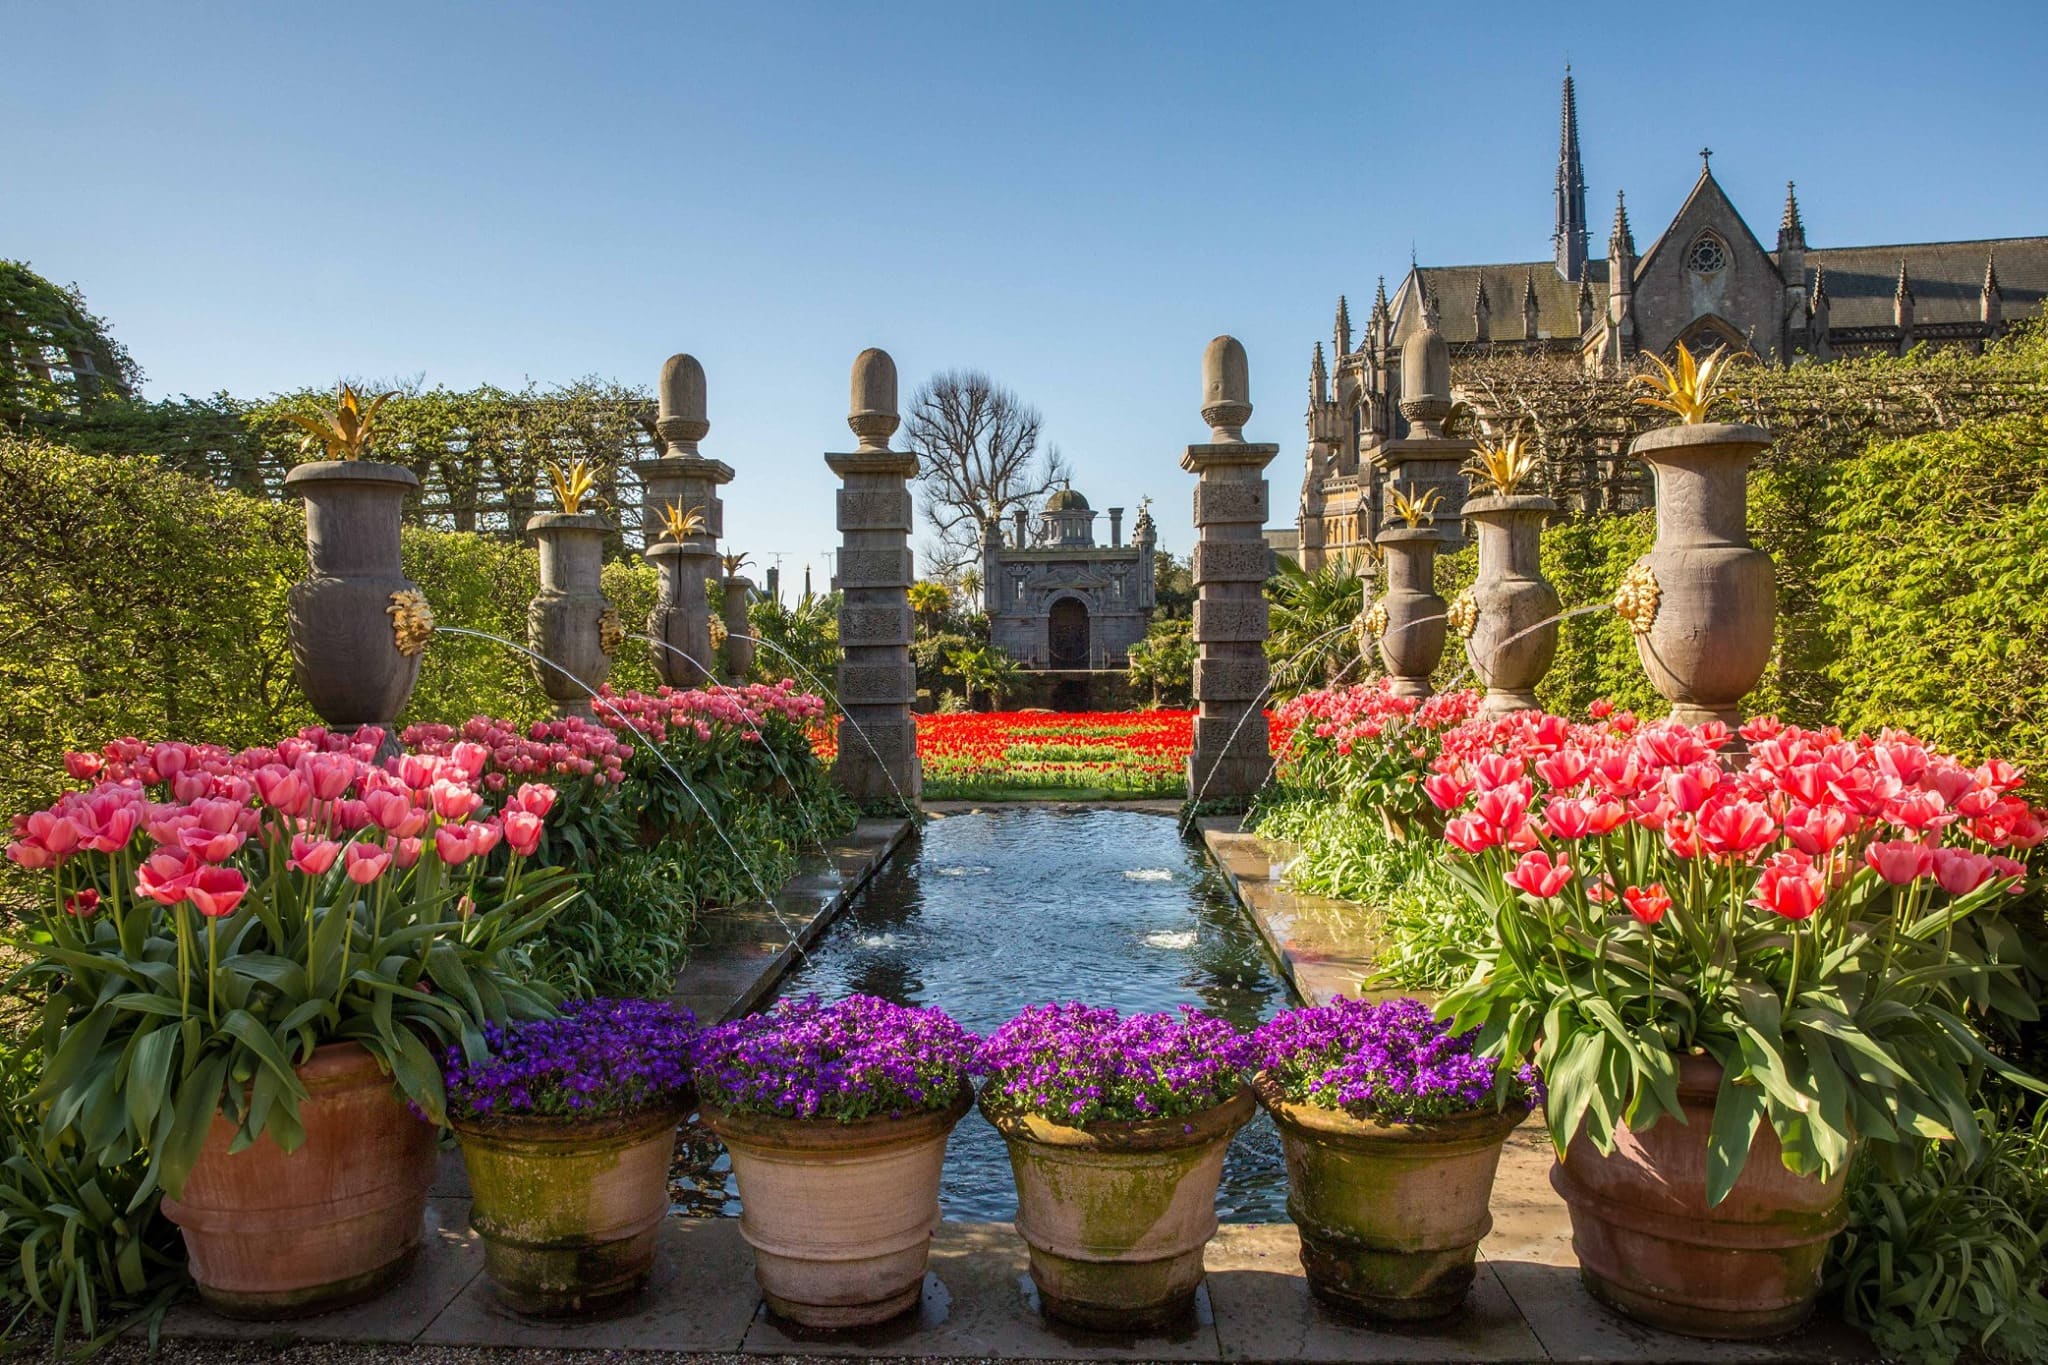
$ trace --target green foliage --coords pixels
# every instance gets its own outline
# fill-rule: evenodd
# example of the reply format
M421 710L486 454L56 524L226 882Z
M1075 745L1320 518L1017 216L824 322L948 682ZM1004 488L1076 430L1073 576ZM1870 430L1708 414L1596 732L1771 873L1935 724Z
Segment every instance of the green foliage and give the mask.
M838 631L839 594L807 595L786 604L764 597L751 604L748 617L754 634L761 640L753 667L755 681L773 681L792 676L800 688L819 694L836 711L836 672L839 660Z
M1190 619L1196 594L1193 582L1191 557L1177 557L1166 551L1154 550L1155 619Z
M1352 563L1338 558L1311 572L1280 556L1277 573L1265 588L1270 602L1270 633L1265 647L1271 666L1275 701L1340 680L1359 681L1367 671L1360 663L1358 624L1365 607L1365 580Z
M1004 698L1016 690L1022 681L1022 669L1006 651L995 645L982 645L958 651L953 655L952 666L961 678L966 702L971 710L977 695L987 698L992 706L999 707Z
M81 1350L95 1350L132 1326L147 1323L152 1341L164 1310L186 1285L182 1243L175 1227L157 1216L158 1196L143 1189L146 1172L140 1159L105 1167L72 1139L47 1152L41 1142L32 1095L40 1065L40 1053L0 1036L0 1301L10 1316L0 1327L0 1349L47 1323L53 1334L52 1356L60 1358L74 1333L87 1339Z
M1196 655L1191 619L1179 617L1160 617L1152 622L1145 637L1128 650L1128 679L1133 688L1148 688L1153 705L1185 706L1191 703L1193 668Z
M18 430L37 420L72 418L128 396L139 385L141 374L124 348L109 335L104 321L89 312L76 286L62 287L34 273L25 263L0 259L0 431Z
M1890 1171L1871 1153L1853 1167L1848 1196L1849 1226L1831 1248L1828 1289L1840 1294L1844 1317L1866 1330L1885 1357L1912 1365L1948 1365L1969 1352L2006 1363L2048 1359L2048 1145L2048 1106L2037 1110L2029 1127L2022 1109L2007 1105L1977 1115L1987 1140L1974 1159L1956 1142L1926 1143L1909 1153L1904 1172Z
M1827 678L1835 691L1833 714L1849 728L1904 727L1959 753L2010 757L2042 776L2048 761L2048 524L2048 418L2029 414L1874 448L1836 472L1824 494L1829 533L1818 559L1817 595L1828 626Z

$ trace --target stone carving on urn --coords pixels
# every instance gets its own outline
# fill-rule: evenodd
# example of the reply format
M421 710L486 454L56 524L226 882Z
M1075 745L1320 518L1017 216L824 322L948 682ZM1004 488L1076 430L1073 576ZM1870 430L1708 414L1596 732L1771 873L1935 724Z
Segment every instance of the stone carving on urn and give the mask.
M347 730L370 724L385 729L383 752L397 752L396 720L415 687L433 616L419 587L405 576L401 563L400 532L404 500L419 488L418 478L404 466L362 459L379 400L364 411L353 391L344 386L336 411L325 418L332 426L303 422L334 458L297 465L286 475L285 486L305 501L309 574L287 592L287 624L296 680L316 713L332 729Z
M1265 468L1279 451L1275 444L1245 442L1242 428L1252 415L1246 353L1237 339L1221 335L1210 342L1203 357L1203 419L1212 428L1209 442L1187 446L1181 468L1199 476L1193 505L1197 539L1193 555L1193 577L1196 589L1194 693L1198 709L1187 772L1192 800L1240 800L1256 793L1272 774L1269 730L1261 713L1270 678L1265 646L1270 627L1263 587L1273 563L1262 533L1267 496Z
M700 363L688 354L676 354L666 362L661 373L656 431L663 443L663 456L634 465L643 485L642 528L646 547L642 553L658 572L656 604L648 622L651 658L660 676L673 687L695 687L711 679L714 667L711 622L714 613L706 582L720 577L716 541L723 533L722 504L716 490L734 477L731 467L700 455L698 444L708 432L705 374Z
M1518 492L1536 467L1535 451L1525 450L1519 437L1481 445L1469 470L1486 494L1464 503L1463 518L1477 527L1478 563L1474 584L1451 608L1449 624L1463 636L1466 654L1474 672L1487 689L1480 710L1491 716L1536 707L1535 686L1550 669L1557 647L1560 600L1541 572L1540 535L1547 518L1558 509L1552 499Z
M1367 614L1366 632L1377 637L1378 651L1395 695L1420 698L1431 694L1431 678L1441 658L1447 638L1447 603L1434 589L1435 558L1443 540L1434 525L1402 525L1383 530L1375 540L1382 552L1387 589Z
M1753 458L1771 443L1769 431L1748 423L1691 423L1652 430L1636 438L1630 452L1652 466L1656 492L1656 541L1631 571L1616 602L1634 632L1640 659L1653 687L1672 704L1671 718L1693 726L1716 718L1733 729L1741 723L1740 701L1761 679L1772 653L1776 611L1774 570L1769 556L1751 545L1747 529L1746 475Z
M534 515L525 526L538 543L540 588L528 609L528 646L548 661L531 663L537 680L559 715L591 716L591 692L603 686L610 674L616 641L605 626L617 616L601 588L604 543L612 528L602 516L592 513L559 511Z

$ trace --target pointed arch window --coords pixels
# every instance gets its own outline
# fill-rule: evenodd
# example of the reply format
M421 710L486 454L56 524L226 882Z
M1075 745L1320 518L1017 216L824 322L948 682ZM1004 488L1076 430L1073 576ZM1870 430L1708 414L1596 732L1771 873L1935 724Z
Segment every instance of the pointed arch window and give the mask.
M1728 262L1728 253L1725 245L1719 236L1711 232L1702 232L1692 242L1687 250L1685 261L1688 269L1698 274L1714 274L1725 268Z

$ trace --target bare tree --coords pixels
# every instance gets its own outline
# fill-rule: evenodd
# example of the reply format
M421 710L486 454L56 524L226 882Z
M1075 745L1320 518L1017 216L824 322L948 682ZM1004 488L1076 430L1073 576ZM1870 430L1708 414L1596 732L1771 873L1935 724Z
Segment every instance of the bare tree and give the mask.
M914 393L903 427L905 445L919 457L918 501L935 535L924 547L928 568L938 576L951 576L980 558L983 526L990 520L1003 521L1014 508L1028 508L1071 474L1057 448L1040 449L1040 412L980 371L946 371L931 378Z

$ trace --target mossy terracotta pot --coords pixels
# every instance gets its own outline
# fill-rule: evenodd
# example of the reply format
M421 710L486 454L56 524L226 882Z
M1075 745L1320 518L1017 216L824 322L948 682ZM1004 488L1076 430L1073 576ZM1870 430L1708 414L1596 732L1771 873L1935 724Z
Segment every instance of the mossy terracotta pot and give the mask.
M838 1330L882 1323L914 1307L919 1299L933 1232L939 1221L938 1193L947 1137L971 1104L971 1092L964 1085L958 1099L941 1111L847 1123L727 1113L707 1104L699 1108L705 1124L722 1140L731 1156L741 1199L740 1233L754 1250L757 1281L772 1312L802 1326Z
M1256 1077L1253 1089L1280 1131L1289 1181L1288 1210L1301 1235L1301 1260L1313 1294L1335 1307L1375 1319L1405 1321L1439 1318L1456 1311L1473 1283L1476 1247L1492 1226L1489 1203L1504 1139L1531 1111L1527 1104L1403 1125L1360 1119L1339 1111L1287 1102L1270 1077Z
M228 1316L259 1319L304 1317L371 1298L399 1278L414 1257L422 1238L426 1203L436 1166L435 1130L413 1115L373 1056L354 1042L320 1046L296 1072L309 1094L299 1108L306 1139L289 1154L267 1135L241 1152L229 1152L237 1126L217 1116L179 1198L164 1198L162 1212L182 1230L192 1275L207 1306Z
M517 1312L540 1317L570 1316L612 1307L641 1289L652 1267L658 1230L669 1209L667 1178L682 1112L668 1108L621 1117L592 1120L534 1117L470 1118L454 1120L473 1198L471 1221L484 1244L486 1272L500 1301Z
M1845 1169L1828 1182L1784 1169L1779 1141L1768 1123L1759 1125L1741 1176L1721 1204L1708 1207L1705 1164L1722 1068L1709 1057L1679 1058L1679 1095L1687 1121L1682 1125L1666 1117L1639 1133L1618 1127L1613 1151L1604 1157L1583 1133L1573 1139L1550 1179L1569 1207L1576 1251L1589 1292L1625 1314L1658 1328L1693 1336L1734 1339L1769 1337L1794 1329L1812 1312L1829 1243L1845 1224Z
M1087 1329L1133 1331L1163 1328L1188 1314L1204 1274L1203 1250L1217 1228L1215 1202L1224 1156L1233 1136L1256 1111L1252 1093L1246 1088L1224 1103L1185 1118L1092 1124L1085 1128L1069 1127L1029 1114L983 1111L1006 1139L1020 1204L1015 1226L1028 1245L1030 1273L1047 1316Z

